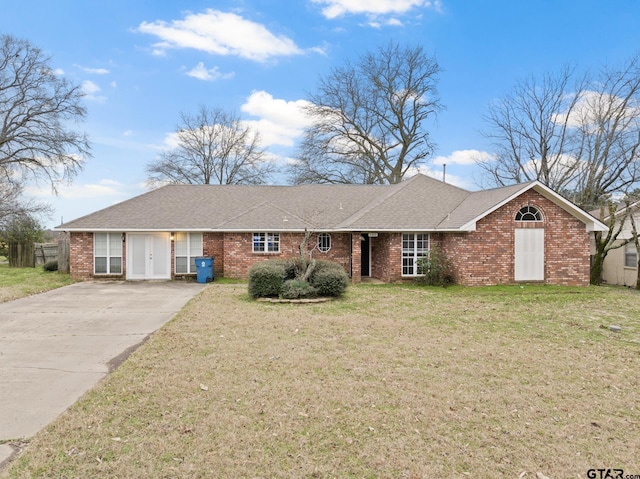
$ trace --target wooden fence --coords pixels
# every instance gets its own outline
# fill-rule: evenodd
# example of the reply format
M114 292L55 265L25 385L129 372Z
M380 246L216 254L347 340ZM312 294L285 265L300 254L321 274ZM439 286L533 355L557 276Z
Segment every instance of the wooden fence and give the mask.
M34 267L38 265L43 265L48 262L58 260L58 271L62 273L69 273L69 254L70 250L68 238L64 238L55 243L37 243L19 242L9 243L9 267Z
M8 249L9 251L9 267L21 268L28 267L34 267L34 243L30 242L11 242Z
M34 243L35 264L36 266L43 265L49 261L58 260L58 243Z
M66 238L58 240L58 272L63 273L69 273L70 271L69 265L70 261L70 243L69 238Z

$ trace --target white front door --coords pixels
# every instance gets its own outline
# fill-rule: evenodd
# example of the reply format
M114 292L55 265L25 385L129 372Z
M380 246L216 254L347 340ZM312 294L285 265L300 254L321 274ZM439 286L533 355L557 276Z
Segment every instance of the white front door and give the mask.
M170 268L170 233L147 233L143 234L131 233L127 235L127 272L126 276L128 280L170 279L171 275Z
M544 229L538 228L519 228L515 230L515 281L540 281L544 280Z

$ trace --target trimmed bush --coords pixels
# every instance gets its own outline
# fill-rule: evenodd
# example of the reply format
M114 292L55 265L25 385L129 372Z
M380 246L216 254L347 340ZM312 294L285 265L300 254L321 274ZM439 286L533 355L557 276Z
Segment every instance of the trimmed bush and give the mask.
M43 265L43 270L46 271L58 271L58 261L56 260L52 260L47 262Z
M287 275L285 262L274 260L254 264L249 271L249 281L248 290L250 295L255 298L260 297L275 297L279 295Z
M249 293L253 298L264 297L279 297L286 299L308 298L319 296L337 297L344 293L349 283L349 278L343 267L338 263L326 260L317 260L312 274L307 282L296 279L296 274L305 270L308 263L304 264L298 257L284 260L275 259L254 264L249 271Z
M317 289L305 281L291 279L285 281L282 286L280 297L284 299L315 298L318 294Z
M344 270L342 266L337 263L326 261L319 261L310 279L310 284L316 288L320 296L324 296L337 297L344 293L349 283L349 279L347 274Z

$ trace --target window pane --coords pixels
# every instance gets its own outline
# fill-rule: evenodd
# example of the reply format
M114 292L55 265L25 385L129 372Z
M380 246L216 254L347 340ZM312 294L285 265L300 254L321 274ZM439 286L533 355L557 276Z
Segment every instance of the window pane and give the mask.
M95 233L95 237L94 256L107 256L107 239L108 235L105 233Z
M402 256L403 260L402 267L402 275L413 276L424 273L422 271L418 271L418 259L429 256L429 245L430 237L428 233L421 233L417 234L411 233L404 233L402 237Z
M265 250L265 233L254 233L253 236L253 251L256 252L264 252Z
M121 239L122 237L120 233L109 233L109 256L114 256L118 257L122 256L122 243Z
M95 266L95 273L98 274L106 274L107 272L107 258L105 257L96 257L94 262Z
M318 235L318 250L322 252L326 252L330 250L331 246L331 238L330 234L326 233L322 233Z
M637 251L634 243L628 243L625 247L625 267L637 267Z
M203 248L202 233L190 233L190 253L189 251L190 256L202 256L203 252Z
M279 233L274 233L272 234L268 234L267 236L268 248L268 252L279 252Z
M188 261L186 256L182 256L180 257L176 257L175 260L175 272L178 273L188 273L187 268Z
M189 264L190 268L189 272L192 273L197 273L196 258L196 256L192 256L194 257L191 257L190 266Z
M405 275L412 275L413 273L413 258L403 258L403 269L402 274Z
M175 247L175 256L186 256L188 253L188 237L187 233L176 233L175 236L174 249Z
M119 257L111 257L109 261L110 269L109 273L114 274L120 274L122 273L121 262L121 258Z

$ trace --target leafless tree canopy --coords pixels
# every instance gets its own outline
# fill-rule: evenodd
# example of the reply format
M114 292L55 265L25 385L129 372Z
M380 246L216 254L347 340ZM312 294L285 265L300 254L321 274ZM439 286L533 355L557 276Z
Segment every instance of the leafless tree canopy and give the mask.
M293 183L357 183L380 184L400 182L410 169L418 167L431 155L434 147L425 125L441 108L436 88L438 74L441 70L435 58L426 54L422 47L405 48L393 43L362 56L354 65L350 63L335 69L320 81L317 93L310 96L311 105L306 110L313 123L306 130L296 162L289 168Z
M39 202L24 200L22 193L22 186L14 182L10 182L4 178L0 176L0 232L4 231L8 226L18 220L26 218L33 218L37 216L46 215L51 212L50 206Z
M180 183L187 184L261 184L267 182L274 169L273 164L266 159L264 151L261 147L259 133L241 121L238 116L220 109L201 106L196 115L182 113L176 132L176 146L161 153L158 159L148 164L146 168L150 184Z
M48 181L54 190L60 181L68 181L77 173L90 149L86 134L69 129L70 122L82 120L87 114L82 102L83 94L80 87L55 74L50 65L50 58L28 42L3 34L0 38L0 176L14 183L22 183L30 177Z
M588 209L598 206L602 199L616 193L623 193L638 182L638 149L640 145L640 68L638 57L633 57L620 68L606 68L594 75L577 78L571 69L566 68L555 75L546 75L540 80L533 78L517 84L512 93L492 105L486 118L489 128L485 135L494 141L495 161L481 164L493 184L504 185L536 179L567 195L579 205Z

